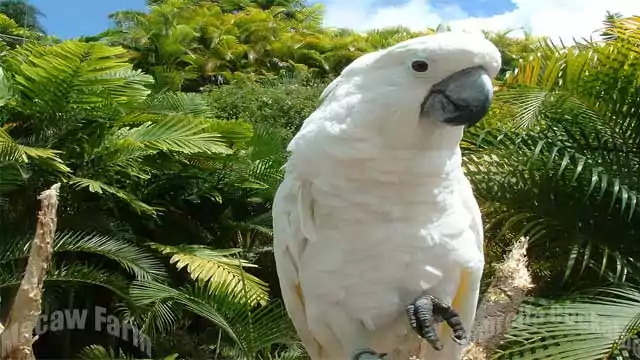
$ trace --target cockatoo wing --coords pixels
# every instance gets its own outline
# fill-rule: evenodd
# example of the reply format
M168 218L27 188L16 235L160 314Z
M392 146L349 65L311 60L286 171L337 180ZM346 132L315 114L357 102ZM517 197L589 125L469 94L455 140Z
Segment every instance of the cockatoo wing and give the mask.
M299 279L300 262L309 241L315 240L314 223L311 211L312 205L312 200L308 185L288 177L281 184L275 196L273 207L274 253L279 280L283 299L290 317L308 353L313 360L322 360L322 347L311 331L307 319L305 299Z
M479 251L483 254L483 244L484 236L481 212L469 181L465 175L462 179L463 183L461 187L460 195L465 209L471 216L470 231L474 234Z
M463 273L459 290L459 294L464 294L455 298L453 304L454 308L458 307L462 322L469 332L471 332L477 309L482 276L484 268L484 247L483 249L484 237L483 226L481 212L473 192L471 185L466 177L461 177L464 183L461 187L460 195L462 198L462 203L467 213L472 217L469 226L469 230L473 235L476 245L481 256L475 264L467 269L463 269Z
M468 267L460 269L460 279L458 284L457 291L451 303L452 308L457 311L468 335L470 335L473 327L479 298L480 289L484 266L483 237L484 237L481 213L476 199L473 193L471 185L466 177L461 178L462 183L459 188L459 195L465 211L470 217L469 226L467 234L473 237L474 242L480 255ZM432 348L423 347L424 351L421 355L426 359L443 360L458 360L462 358L464 347L454 343L451 337L453 335L451 329L446 326L441 326L439 335L443 345L443 349L439 352L435 352Z

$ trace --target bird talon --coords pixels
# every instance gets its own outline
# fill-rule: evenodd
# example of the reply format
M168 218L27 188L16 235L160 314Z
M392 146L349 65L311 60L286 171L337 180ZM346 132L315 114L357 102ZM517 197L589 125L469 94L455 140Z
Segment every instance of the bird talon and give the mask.
M375 351L371 349L363 349L355 352L352 357L351 360L383 360L385 359L383 358L387 356L387 353L378 353Z
M468 343L466 338L464 334L456 334L452 336L452 340L457 344L460 345L467 345Z
M446 322L454 332L452 338L454 342L460 345L465 345L466 333L459 316L455 310L432 295L422 295L415 300L412 304L408 305L406 309L409 322L412 328L417 334L428 342L436 351L440 351L443 347L438 338L435 328L435 324L442 322Z

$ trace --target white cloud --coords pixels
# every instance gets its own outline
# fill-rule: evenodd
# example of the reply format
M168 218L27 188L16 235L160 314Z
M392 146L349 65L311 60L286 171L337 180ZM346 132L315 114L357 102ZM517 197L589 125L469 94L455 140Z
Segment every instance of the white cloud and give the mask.
M450 5L444 8L436 8L430 5L428 0L409 0L400 5L380 6L375 6L376 0L325 0L325 23L330 26L353 28L359 30L401 25L414 29L424 29L430 26L434 26L446 20L466 18L467 14L455 5Z
M525 27L536 35L544 35L569 40L573 37L581 38L591 36L594 30L601 28L606 11L619 12L625 15L640 15L640 1L636 0L512 0L515 10L487 17L469 17L458 5L436 6L431 5L429 0L409 0L399 5L375 6L375 0L325 0L325 23L329 26L349 27L361 30L390 26L401 25L417 30L434 27L443 22L448 23L453 29L473 31L483 29L487 30L518 29Z

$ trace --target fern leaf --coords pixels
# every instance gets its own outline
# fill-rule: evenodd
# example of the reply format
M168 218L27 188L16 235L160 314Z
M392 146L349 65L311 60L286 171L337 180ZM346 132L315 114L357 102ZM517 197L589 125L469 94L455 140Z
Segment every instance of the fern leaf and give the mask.
M194 280L206 283L212 286L220 282L229 282L235 290L241 289L248 292L248 297L258 304L264 304L268 299L267 284L253 275L244 272L243 268L255 266L243 260L230 257L232 255L237 254L240 250L235 249L223 250L215 250L205 246L190 245L170 246L152 243L150 246L164 254L171 256L170 263L175 264L177 269L185 268Z
M91 192L101 194L107 193L115 196L123 200L132 206L137 211L151 215L155 215L159 208L155 208L148 205L135 198L134 196L124 191L96 180L76 177L72 177L68 182L71 187L77 190L83 189L87 189Z

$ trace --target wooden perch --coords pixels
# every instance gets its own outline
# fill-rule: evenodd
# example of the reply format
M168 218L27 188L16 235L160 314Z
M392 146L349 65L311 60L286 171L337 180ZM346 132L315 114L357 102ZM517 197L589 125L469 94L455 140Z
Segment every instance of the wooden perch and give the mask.
M529 271L526 251L528 243L527 238L521 238L514 246L512 250L503 263L497 266L497 270L494 278L477 311L475 323L471 335L472 344L464 351L463 360L488 360L494 350L500 343L506 334L528 292L533 286Z
M52 245L57 224L57 213L59 184L55 184L50 189L43 192L39 195L40 205L35 236L32 242L25 272L12 305L7 323L4 327L0 323L1 360L34 360L32 345L35 340L33 332L41 312L41 306L44 278L50 266L53 249Z
M521 238L514 246L509 254L503 262L497 265L496 273L476 312L476 319L471 330L470 344L464 351L462 360L489 360L491 355L503 339L508 330L528 292L533 286L528 268L527 251L528 242L526 238ZM430 358L427 354L431 352L429 344L416 336L417 341L393 354L394 358L413 360L426 360Z

